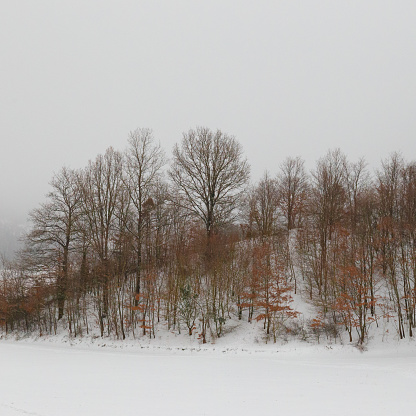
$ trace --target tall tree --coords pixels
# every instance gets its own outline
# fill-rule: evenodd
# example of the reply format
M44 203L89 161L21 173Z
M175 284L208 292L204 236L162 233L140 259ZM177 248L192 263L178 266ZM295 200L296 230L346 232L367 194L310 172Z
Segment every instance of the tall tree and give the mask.
M160 171L165 162L164 154L159 145L154 144L153 132L149 129L137 129L131 132L128 139L129 147L125 155L126 162L124 180L134 212L134 219L128 228L135 241L136 259L136 295L140 295L142 260L142 253L143 235L145 224L144 218L148 212L148 207L153 205L152 197L156 194L156 185L160 176Z
M249 178L249 166L247 160L243 158L242 148L235 138L218 130L214 132L207 128L199 127L184 134L180 147L177 143L173 151L173 163L169 172L172 180L184 198L187 208L203 221L209 238L216 226L231 219L232 215L242 191Z
M398 330L400 338L405 338L404 319L404 315L405 311L403 306L402 277L399 268L399 250L401 238L401 233L399 227L401 183L405 166L404 160L401 155L397 153L393 153L389 158L383 161L381 170L377 172L377 188L379 211L379 250L382 273L386 280L397 313L398 321Z
M97 268L97 277L102 289L102 302L99 303L100 312L99 314L101 331L102 335L104 330L103 319L108 314L108 296L110 273L110 267L112 240L114 236L116 214L120 192L124 191L122 184L122 155L110 147L104 154L97 156L96 160L91 162L80 177L80 184L82 191L82 209L86 224L88 228L87 232L90 240L90 245L100 264Z
M51 182L52 190L47 194L48 202L43 204L38 208L31 212L30 216L33 227L27 238L28 243L34 247L41 256L36 258L39 260L44 259L49 267L53 264L58 264L58 269L56 283L58 310L58 319L61 319L63 315L68 281L69 267L69 257L70 247L73 242L75 235L75 228L77 220L80 214L81 194L77 184L75 172L64 167L61 171L54 176Z
M313 226L319 239L319 262L317 279L319 293L323 296L325 304L326 303L329 274L328 263L328 256L332 238L337 227L344 218L345 212L346 195L345 182L345 174L346 158L339 149L328 151L326 156L318 161L316 170L313 173L313 182L310 206L310 214Z

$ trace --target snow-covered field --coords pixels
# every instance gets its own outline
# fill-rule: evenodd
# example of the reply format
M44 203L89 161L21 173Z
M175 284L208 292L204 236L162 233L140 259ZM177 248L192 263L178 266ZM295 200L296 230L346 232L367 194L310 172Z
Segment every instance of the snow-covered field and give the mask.
M363 353L350 346L323 346L299 344L283 346L262 346L245 349L208 346L204 349L180 348L133 347L85 345L68 346L62 343L0 341L0 416L31 415L45 416L114 415L284 415L410 415L416 414L416 396L414 392L416 377L416 349L413 344L380 346Z

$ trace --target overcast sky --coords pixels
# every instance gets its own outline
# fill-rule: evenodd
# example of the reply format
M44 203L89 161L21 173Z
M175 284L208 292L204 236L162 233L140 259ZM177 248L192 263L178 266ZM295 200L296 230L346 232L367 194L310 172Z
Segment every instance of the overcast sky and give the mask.
M52 174L64 165L79 169L110 145L121 150L126 147L128 132L138 127L151 127L168 155L185 130L199 125L222 130L235 136L242 143L252 168L252 177L257 180L265 169L275 175L279 164L288 156L303 156L309 168L330 148L340 147L352 160L364 155L373 169L393 150L401 151L408 160L416 157L416 1L349 0L222 1L87 1L1 0L0 32L0 218L24 219L28 211L44 200Z

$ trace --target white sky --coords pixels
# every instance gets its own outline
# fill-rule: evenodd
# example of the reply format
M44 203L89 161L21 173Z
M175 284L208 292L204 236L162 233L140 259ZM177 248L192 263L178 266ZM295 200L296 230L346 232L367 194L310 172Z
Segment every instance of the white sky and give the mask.
M414 159L416 152L416 1L349 0L221 1L84 1L1 0L0 30L0 218L25 218L28 211L44 200L52 174L64 165L75 168L81 167L110 145L121 150L126 146L128 132L138 127L151 127L168 155L185 130L200 125L217 128L234 135L242 143L252 167L252 177L257 180L266 168L274 175L284 157L301 155L310 167L330 148L340 147L352 160L364 155L372 167L377 167L380 160L396 149L408 159Z

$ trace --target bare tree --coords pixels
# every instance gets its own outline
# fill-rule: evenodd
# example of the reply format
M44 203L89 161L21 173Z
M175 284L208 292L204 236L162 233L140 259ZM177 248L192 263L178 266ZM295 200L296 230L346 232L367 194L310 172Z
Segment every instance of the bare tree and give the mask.
M400 237L400 245L399 256L400 270L403 280L403 285L405 308L408 322L409 336L413 336L413 330L416 326L416 165L414 161L406 165L402 171L400 199L400 219L399 223Z
M351 229L354 233L357 226L359 213L360 198L370 187L370 176L366 168L366 161L362 158L356 163L346 163L345 167L345 171L347 203L347 212L349 213Z
M53 263L58 264L57 280L56 285L57 290L58 312L58 319L62 319L68 281L69 265L69 255L70 247L74 239L76 221L80 214L81 194L76 184L75 172L64 167L59 173L55 175L51 181L52 191L48 193L48 202L41 205L41 207L32 211L30 215L33 227L27 238L27 242L34 247L38 255L36 258L41 261L42 257L50 267Z
M153 205L152 197L155 192L157 181L160 176L160 171L165 162L164 154L159 145L155 145L152 131L149 129L137 129L129 134L129 147L125 155L126 163L124 180L134 211L135 220L132 221L132 226L128 227L129 231L132 235L135 241L136 257L136 295L140 294L142 260L143 228L144 230L144 219L146 212L146 207Z
M97 268L97 277L102 289L102 303L99 303L99 313L101 332L102 335L104 330L103 322L103 318L107 316L109 300L108 295L110 275L110 270L111 250L114 237L116 213L120 196L120 192L124 192L122 181L122 155L110 147L103 155L99 155L94 162L90 161L89 165L80 176L79 181L81 187L83 204L82 209L86 224L88 228L86 231L90 240L90 245L100 264Z
M300 157L293 158L289 157L280 165L280 172L277 177L278 196L279 207L286 220L288 231L298 226L304 210L308 192L308 177L305 171L304 162Z
M187 204L187 208L203 221L209 238L214 228L219 224L230 220L242 191L249 178L249 166L247 160L243 159L241 146L234 137L227 135L218 130L214 132L207 128L199 127L195 130L191 130L183 135L181 146L176 145L173 151L173 163L169 173L172 180L178 188L178 192L182 194Z
M310 206L310 216L319 239L319 265L317 269L317 280L319 293L322 294L326 301L329 276L328 258L331 241L336 228L344 218L345 212L346 195L345 176L346 157L339 149L328 151L326 156L318 161L316 170L313 174L313 182Z
M402 185L403 172L405 168L405 163L402 156L398 153L393 153L390 157L382 162L382 168L377 173L377 189L379 209L379 222L378 227L380 235L379 238L379 255L381 264L382 272L387 284L394 306L397 311L398 325L398 330L400 339L405 337L404 321L405 313L403 302L404 294L402 291L402 279L401 272L399 268L399 250L401 239L401 233L399 228L400 206L400 196Z
M266 172L258 184L249 194L248 207L249 223L254 223L257 234L263 237L268 237L272 235L275 229L275 225L277 213L278 199L277 185L275 180L271 179L268 173Z

